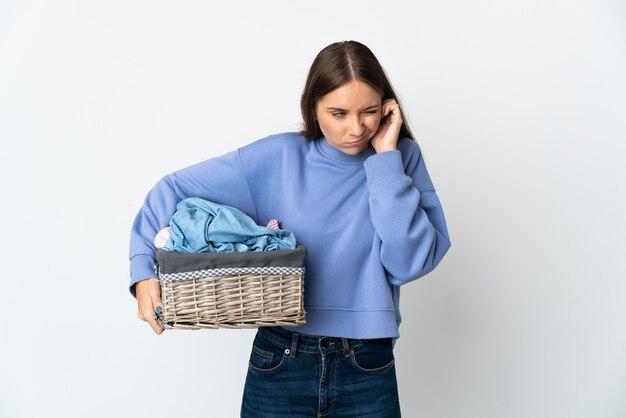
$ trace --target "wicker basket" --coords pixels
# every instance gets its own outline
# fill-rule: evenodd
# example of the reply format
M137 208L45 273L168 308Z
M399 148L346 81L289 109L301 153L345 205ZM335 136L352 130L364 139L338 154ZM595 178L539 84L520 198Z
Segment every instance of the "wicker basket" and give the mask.
M304 279L306 248L300 245L296 249L253 252L225 252L185 253L158 249L156 253L158 275L161 287L162 312L156 319L165 329L240 328L255 328L261 326L296 325L305 324L304 295Z

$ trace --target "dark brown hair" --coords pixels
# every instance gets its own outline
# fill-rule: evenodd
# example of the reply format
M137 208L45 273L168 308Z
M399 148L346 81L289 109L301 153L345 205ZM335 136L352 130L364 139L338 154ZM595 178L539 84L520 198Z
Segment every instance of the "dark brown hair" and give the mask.
M303 121L302 130L298 132L308 139L316 139L323 135L314 114L319 98L353 80L358 80L368 84L382 95L382 101L392 98L398 103L403 120L399 135L415 140L406 120L402 107L388 79L384 70L375 56L368 47L356 41L352 40L336 42L327 46L318 53L311 66L301 98L300 102Z

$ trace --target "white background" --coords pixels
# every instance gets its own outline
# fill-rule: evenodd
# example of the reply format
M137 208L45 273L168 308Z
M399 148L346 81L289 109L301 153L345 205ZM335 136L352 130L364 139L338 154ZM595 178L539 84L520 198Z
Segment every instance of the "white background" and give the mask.
M275 133L300 129L299 99L312 59L326 44L354 38L370 47L385 68L405 109L404 117L416 135L445 211L453 247L434 272L403 287L401 337L396 346L397 370L403 416L437 418L621 418L626 416L625 158L626 154L626 3L622 1L374 1L256 2L159 1L0 1L0 112L2 216L2 274L0 296L0 417L238 417L253 330L167 331L158 337L137 315L137 303L129 294L128 244L131 224L149 189L165 174Z

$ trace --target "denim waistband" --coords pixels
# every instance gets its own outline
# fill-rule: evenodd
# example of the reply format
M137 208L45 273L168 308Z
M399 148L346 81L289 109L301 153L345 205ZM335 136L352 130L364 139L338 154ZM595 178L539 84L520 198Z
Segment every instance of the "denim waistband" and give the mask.
M291 358L298 352L309 353L329 352L338 350L342 350L346 353L350 353L350 349L355 349L372 341L381 340L390 340L391 337L375 339L356 339L340 337L315 335L300 333L288 330L279 326L275 326L269 327L266 326L258 328L258 334L263 337L289 350Z

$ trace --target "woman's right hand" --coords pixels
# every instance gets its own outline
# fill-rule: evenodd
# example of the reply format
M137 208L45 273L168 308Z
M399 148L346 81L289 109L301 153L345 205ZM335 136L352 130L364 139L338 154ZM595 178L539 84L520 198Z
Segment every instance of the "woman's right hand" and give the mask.
M135 285L138 307L138 315L141 320L148 322L154 331L159 335L163 332L164 328L155 320L156 308L161 305L161 292L159 278L150 278L139 281Z

